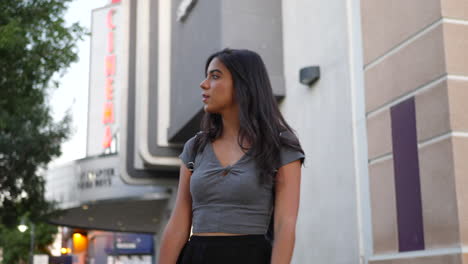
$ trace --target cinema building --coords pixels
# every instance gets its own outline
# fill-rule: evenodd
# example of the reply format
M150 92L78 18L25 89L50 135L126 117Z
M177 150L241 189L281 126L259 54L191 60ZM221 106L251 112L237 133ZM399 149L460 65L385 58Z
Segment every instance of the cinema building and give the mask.
M368 263L372 264L429 263L468 264L468 65L468 4L462 0L415 0L411 1L341 0L269 0L207 1L185 0L121 0L93 11L89 95L87 157L51 171L48 176L48 198L59 202L66 213L50 222L70 228L70 233L86 234L86 245L82 251L72 250L83 263L131 262L131 256L145 256L145 263L155 263L159 239L173 207L178 184L179 156L184 142L199 130L199 122L203 112L199 84L204 76L204 63L208 55L225 47L253 49L263 57L270 75L275 96L286 119L296 131L306 154L306 162L302 172L300 208L292 263Z

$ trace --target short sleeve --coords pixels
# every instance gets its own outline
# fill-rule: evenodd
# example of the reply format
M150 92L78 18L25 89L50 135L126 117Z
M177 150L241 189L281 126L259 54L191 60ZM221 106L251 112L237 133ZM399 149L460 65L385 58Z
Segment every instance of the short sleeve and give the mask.
M279 168L287 164L297 160L300 160L302 165L304 160L305 156L302 152L289 148L283 146L280 151L280 163L278 167ZM283 137L295 138L296 136L292 133L288 131L284 132L282 132L281 135Z
M189 167L188 164L189 162L193 162L192 158L193 159L194 158L192 154L193 152L193 145L195 141L195 137L197 136L193 136L193 137L186 141L186 142L184 145L182 153L178 156L187 167Z

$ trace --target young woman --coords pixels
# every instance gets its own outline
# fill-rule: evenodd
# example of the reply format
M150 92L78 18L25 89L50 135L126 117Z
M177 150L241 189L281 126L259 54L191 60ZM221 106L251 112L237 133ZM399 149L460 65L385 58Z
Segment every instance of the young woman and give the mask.
M183 162L180 171L179 186L174 210L162 236L158 260L158 264L189 264L208 263L225 264L234 263L238 264L289 263L293 252L295 237L295 228L299 203L301 168L304 157L304 153L296 136L281 114L275 100L265 65L257 53L247 50L225 49L210 56L207 60L205 69L206 79L200 83L205 114L202 121L200 132L186 142L180 158ZM272 234L274 238L274 243L269 239Z

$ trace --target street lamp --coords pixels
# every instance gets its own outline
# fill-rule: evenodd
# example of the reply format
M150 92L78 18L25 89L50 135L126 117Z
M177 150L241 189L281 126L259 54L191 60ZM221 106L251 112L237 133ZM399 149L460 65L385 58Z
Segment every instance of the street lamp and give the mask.
M24 232L28 229L27 225L25 225L24 220L25 219L22 219L20 225L18 227L19 231L23 233Z
M34 223L31 223L30 242L30 250L29 263L32 264L33 264L33 260L34 240L34 235L35 227ZM28 229L28 226L25 224L24 217L21 221L19 226L18 227L19 231L23 233L24 232Z

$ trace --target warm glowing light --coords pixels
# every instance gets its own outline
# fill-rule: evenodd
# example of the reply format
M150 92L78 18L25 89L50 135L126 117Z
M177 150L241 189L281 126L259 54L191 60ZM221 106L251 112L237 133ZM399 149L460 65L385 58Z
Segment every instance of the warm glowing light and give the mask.
M103 119L103 123L105 124L114 123L114 105L112 101L108 102L106 102L104 108Z
M67 248L63 248L63 246L60 251L62 255L63 254L67 254Z
M86 236L79 233L74 233L73 236L73 249L75 253L79 253L84 252L87 250L87 238Z

